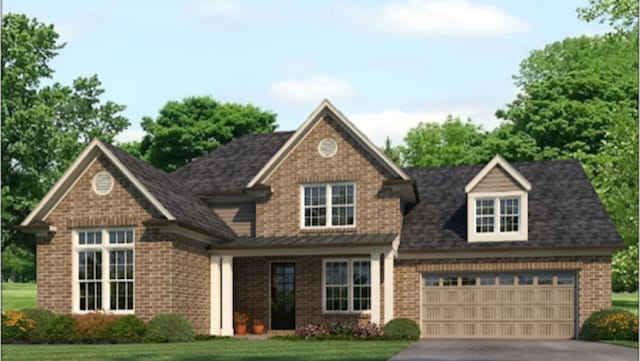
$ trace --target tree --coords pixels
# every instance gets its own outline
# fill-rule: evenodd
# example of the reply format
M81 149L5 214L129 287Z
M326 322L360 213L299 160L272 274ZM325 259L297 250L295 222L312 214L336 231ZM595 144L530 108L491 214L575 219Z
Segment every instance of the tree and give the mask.
M391 141L389 137L387 137L385 141L385 145L382 149L383 153L398 166L402 166L404 165L404 161L403 161L401 156L402 148L398 146L392 146Z
M52 78L54 72L49 63L65 45L58 43L58 35L53 27L19 14L6 14L2 20L1 100L2 134L1 146L2 154L2 250L12 244L34 253L34 243L32 238L15 231L13 226L19 223L37 203L89 141L97 136L109 141L129 124L127 119L118 115L125 107L109 101L101 102L103 90L97 76L77 78L69 87L56 82L50 85L42 85L42 80ZM21 254L17 250L11 254Z
M480 148L485 135L481 127L473 124L470 119L464 122L449 115L443 124L435 122L420 123L417 127L410 129L405 138L406 147L401 148L402 157L411 167L428 167L449 165L472 164L482 161L473 150Z
M589 0L589 6L577 9L579 18L589 22L597 20L601 23L607 23L616 30L622 32L635 31L632 29L638 25L638 15L639 9L637 0Z
M209 151L213 150L242 135L254 133L264 133L273 132L276 128L276 114L269 111L264 111L252 105L245 105L233 103L220 103L207 95L198 97L187 97L182 102L170 101L164 106L155 120L149 117L143 118L142 127L146 132L141 144L141 152L152 165L167 171L172 171Z

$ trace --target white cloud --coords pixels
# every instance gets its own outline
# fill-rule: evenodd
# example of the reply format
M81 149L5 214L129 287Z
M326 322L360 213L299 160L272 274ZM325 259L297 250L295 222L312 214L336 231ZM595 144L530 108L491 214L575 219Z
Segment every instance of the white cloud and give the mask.
M141 141L145 134L145 132L141 129L134 129L130 128L125 130L119 134L115 137L115 141L119 143L122 143L134 141Z
M222 18L227 17L241 17L247 15L248 9L234 0L203 0L192 5L191 9L194 14L205 17L218 17Z
M325 75L319 75L306 79L291 79L278 82L271 85L270 89L271 95L280 100L296 103L307 104L319 103L322 99L327 98L334 100L343 100L351 98L355 93L354 87L347 81L332 78Z
M377 8L369 8L340 4L338 10L345 14L357 23L385 32L415 35L446 35L469 36L484 36L527 31L531 26L519 18L508 14L496 6L475 4L467 0L409 0L402 2L393 2Z

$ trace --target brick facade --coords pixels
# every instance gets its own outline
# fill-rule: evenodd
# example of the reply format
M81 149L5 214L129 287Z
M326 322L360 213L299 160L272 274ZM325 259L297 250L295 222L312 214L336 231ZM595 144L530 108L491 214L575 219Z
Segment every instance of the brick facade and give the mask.
M58 313L68 314L72 312L72 229L79 228L127 227L134 229L135 271L134 301L136 315L146 320L163 313L177 313L189 318L198 333L209 333L209 302L210 284L209 256L203 245L181 239L174 234L165 234L145 228L142 222L151 218L158 218L160 214L123 174L104 157L100 157L92 163L74 186L45 220L58 229L55 235L47 240L39 239L37 246L37 261L38 307L49 309ZM93 192L91 182L94 175L101 170L107 170L115 179L113 189L108 195L100 196Z
M611 256L572 256L568 257L554 256L548 257L488 258L466 259L402 260L396 260L394 275L395 286L394 305L394 314L396 318L400 317L409 318L419 322L420 316L420 293L422 288L421 275L425 272L498 272L547 270L554 271L576 271L579 288L578 296L579 304L579 320L580 326L592 312L605 308L611 307Z

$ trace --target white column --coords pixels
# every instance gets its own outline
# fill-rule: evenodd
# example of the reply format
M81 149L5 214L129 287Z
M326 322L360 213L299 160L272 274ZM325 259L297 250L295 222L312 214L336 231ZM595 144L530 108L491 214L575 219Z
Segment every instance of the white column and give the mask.
M392 249L385 254L384 263L384 323L386 323L394 318L394 253Z
M223 336L232 336L234 332L233 331L233 256L222 256L222 304L221 321L222 325L221 334Z
M212 255L211 258L210 270L211 274L211 305L210 303L211 311L211 325L210 334L218 336L221 334L221 301L222 303L221 294L221 257Z
M380 325L380 260L381 252L372 252L371 255L370 265L371 269L371 310L370 314L371 318L371 322Z

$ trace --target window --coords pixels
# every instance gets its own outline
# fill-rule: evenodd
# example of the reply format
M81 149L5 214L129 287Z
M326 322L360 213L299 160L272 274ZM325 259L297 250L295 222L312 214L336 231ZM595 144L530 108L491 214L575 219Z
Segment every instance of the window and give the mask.
M559 273L557 276L557 285L573 285L574 283L574 278L573 274L569 273Z
M429 275L425 276L425 286L431 287L435 287L439 286L439 276L435 275Z
M508 199L500 199L500 232L517 232L519 227L519 198L510 198Z
M457 286L458 284L458 277L456 276L443 276L443 286Z
M480 285L483 286L492 286L496 284L496 276L493 274L488 274L484 275L480 275Z
M539 274L537 278L538 278L537 284L540 285L552 285L553 283L553 275L551 274Z
M468 194L468 202L467 219L469 220L468 227L468 240L472 242L475 241L520 241L527 240L528 228L528 223L526 218L528 210L528 194L523 191L510 191L506 192L481 192Z
M74 277L75 281L74 294L74 312L85 312L97 310L112 311L116 313L131 313L134 308L134 235L133 229L104 229L102 230L79 230L74 232Z
M371 276L370 261L366 260L356 260L343 259L339 260L330 260L324 261L324 310L328 312L352 312L369 311L371 307Z
M476 284L476 276L474 275L463 275L461 278L461 282L462 286L475 286Z
M501 233L512 232L518 232L519 228L519 220L520 216L519 205L519 198L498 198L494 199L480 199L476 200L476 233L494 233L497 227ZM494 205L499 203L499 207L497 213ZM496 213L501 216L496 217ZM498 227L494 226L497 222Z
M504 274L499 276L499 284L502 285L514 285L514 275L510 274Z
M303 218L302 222L303 228L320 227L349 227L355 225L355 184L351 183L342 183L338 184L303 185Z
M532 285L535 283L533 282L534 278L533 275L527 275L529 274L525 275L518 275L518 285Z
M483 233L494 232L494 221L495 217L494 206L494 200L476 200L476 233Z

